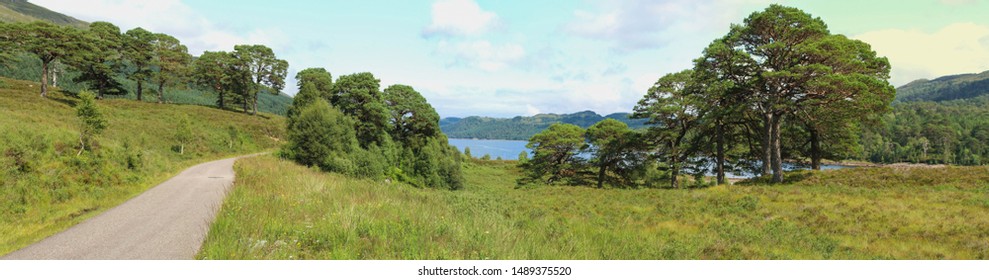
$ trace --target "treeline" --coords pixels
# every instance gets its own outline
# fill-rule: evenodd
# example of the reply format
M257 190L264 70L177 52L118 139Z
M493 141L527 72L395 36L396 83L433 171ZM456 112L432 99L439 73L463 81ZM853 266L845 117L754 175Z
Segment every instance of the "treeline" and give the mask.
M665 178L669 187L679 187L682 174L690 174L699 179L707 172L715 173L718 184L724 183L726 171L748 169L757 174L770 176L773 182L782 182L784 178L782 163L788 160L809 159L813 168L818 169L823 159L842 159L854 152L863 127L878 120L888 110L895 91L888 82L890 66L886 58L877 56L868 44L829 32L823 21L795 8L772 5L763 11L753 13L739 25L734 25L724 37L714 40L694 62L694 68L662 76L635 106L633 117L647 119L651 127L645 132L630 131L613 121L602 122L584 131L577 126L555 125L529 139L534 158L521 164L528 174L521 182L532 181L579 183L593 175L599 187L611 177L624 186L648 185ZM659 177L650 176L651 170L659 171ZM590 153L589 160L577 155Z
M883 118L883 123L866 130L860 141L863 148L861 159L879 163L891 163L902 162L936 164L981 165L989 163L989 95L984 95L978 98L937 103L933 102L912 102L894 104L892 112Z
M136 84L136 100L145 100L145 92L153 92L158 103L164 103L167 89L197 87L214 92L217 98L216 104L220 109L239 107L246 113L257 114L259 93L278 94L283 87L288 65L285 60L278 59L270 48L262 45L237 45L232 52L207 52L197 58L189 54L187 48L177 39L167 34L155 33L139 28L123 32L116 26L107 22L93 22L85 30L38 21L27 23L0 23L0 58L5 65L28 56L40 63L40 69L36 69L41 84L40 93L43 98L47 95L49 86L55 84L59 75L68 72L74 72L71 80L95 92L99 100L110 95L124 95L128 93L119 79L126 79Z
M547 128L552 124L557 123L573 124L585 129L607 118L615 119L625 123L634 129L645 128L645 120L629 119L630 113L614 113L606 116L602 116L592 111L585 111L570 114L539 114L529 117L518 116L513 118L470 117L462 118L445 118L440 121L442 131L453 138L466 138L512 140L527 140L539 132Z
M282 156L306 165L317 167L325 171L342 173L357 177L398 180L416 186L449 189L463 189L464 180L460 167L461 158L458 150L448 144L447 137L439 130L439 116L423 96L408 85L392 85L380 91L380 81L367 72L341 76L334 82L330 73L322 68L309 68L297 73L299 90L289 111L287 132L288 143L281 152Z

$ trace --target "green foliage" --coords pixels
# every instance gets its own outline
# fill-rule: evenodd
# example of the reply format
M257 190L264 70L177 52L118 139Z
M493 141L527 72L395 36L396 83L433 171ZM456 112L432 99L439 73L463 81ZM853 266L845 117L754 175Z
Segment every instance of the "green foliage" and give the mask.
M165 102L165 92L166 86L176 85L183 81L188 74L188 66L191 61L192 56L188 54L187 47L181 44L178 39L166 34L156 33L151 44L152 53L153 58L150 65L155 69L151 77L154 82L158 84L157 102L161 103Z
M387 135L388 120L389 112L384 102L378 80L370 73L364 72L355 74L340 76L334 85L333 92L330 96L331 103L346 114L361 121L356 124L355 128L360 145L365 148L382 143Z
M548 184L558 183L575 184L580 184L583 180L579 173L584 169L585 161L577 155L586 148L584 130L576 125L557 123L550 126L545 130L533 136L526 145L534 154L532 159L519 165L526 172L526 176L519 179L518 184L522 185L534 182L544 182Z
M126 93L122 86L115 78L116 74L123 67L122 60L123 43L124 39L118 27L108 22L95 22L89 25L89 29L84 32L85 42L88 46L85 51L79 51L67 59L68 63L80 71L80 75L73 80L78 83L87 83L90 90L96 91L98 99L102 99L106 94L121 95Z
M823 21L798 9L774 4L763 11L753 13L740 25L734 25L724 38L715 41L706 52L706 57L698 60L697 71L712 71L721 75L721 80L734 82L725 89L746 99L737 99L748 104L752 111L752 121L761 126L761 160L764 164L763 173L772 172L774 181L782 182L783 142L781 128L784 120L802 116L807 129L820 133L833 128L827 118L814 118L818 115L830 116L846 114L861 117L882 112L892 99L893 89L888 82L890 67L887 58L877 56L868 44L839 35L832 35ZM812 151L811 156L820 159L820 151Z
M389 123L391 127L390 134L395 141L406 142L415 141L415 139L424 139L438 136L441 133L438 125L439 117L434 108L428 103L424 97L410 86L404 85L391 85L383 91L383 97L384 103L388 106L390 113Z
M460 153L447 143L447 139L438 129L438 115L422 96L410 86L398 85L391 86L382 93L378 89L378 81L369 72L342 76L333 84L329 72L321 68L310 68L301 72L298 76L300 90L289 115L290 142L283 153L286 157L308 165L318 165L322 161L324 170L365 178L380 179L386 178L408 183L414 186L447 189L460 189L463 185L463 179L460 169ZM310 107L322 103L320 111L331 111L349 120L357 119L361 121L333 121L323 117L313 117ZM345 142L347 149L332 148ZM334 164L348 167L344 168L325 167ZM332 101L334 106L328 105L326 101ZM346 137L343 141L332 139Z
M331 74L323 68L308 68L301 71L296 74L297 85L299 89L298 93L293 97L293 103L288 112L290 117L298 112L298 110L314 102L318 99L329 100L329 95L332 91L333 87L333 83Z
M154 45L156 38L155 34L139 27L127 31L123 36L123 58L132 65L125 70L125 75L130 79L134 81L136 85L136 99L143 102L144 83L151 78L153 73L151 68L153 59L155 58Z
M45 22L32 22L21 24L12 24L7 27L12 40L16 42L17 50L23 51L33 54L41 61L40 85L40 92L42 97L46 96L48 92L50 66L56 60L71 55L77 51L81 51L85 52L89 46L84 43L82 32L74 28L58 26Z
M879 125L867 127L859 140L863 148L859 159L875 162L886 163L906 162L919 163L973 165L983 165L989 163L989 108L975 100L969 98L967 102L953 101L949 103L917 102L905 102L894 104L892 113L885 116Z
M247 111L247 104L253 104L253 110L252 114L257 114L258 109L259 95L262 91L272 94L277 94L285 86L284 82L287 74L288 62L277 58L274 53L269 47L262 45L236 45L232 54L236 61L236 67L238 74L233 78L238 80L245 85L241 90L241 98L245 104L245 111Z
M645 120L630 119L628 113L615 113L603 116L591 111L585 111L569 114L539 114L529 117L500 118L480 117L454 118L450 117L439 120L441 130L452 138L522 140L527 140L539 132L544 130L554 123L564 123L577 125L582 128L586 128L602 120L610 118L624 122L634 129L645 128Z
M353 154L357 148L357 141L353 129L353 120L323 100L319 100L303 108L298 115L290 119L287 131L289 143L285 149L288 158L292 158L298 162L310 166L317 166L326 171L337 172L347 174L352 174L356 172L356 167L352 160L363 160Z
M95 96L90 92L84 91L79 94L80 101L76 107L76 114L80 122L79 132L80 130L80 153L85 150L92 150L93 146L94 138L107 128L108 123L95 102Z
M225 109L226 105L225 99L234 94L232 92L236 87L234 79L236 67L234 58L231 54L222 51L216 52L207 51L193 61L193 79L195 83L214 92L217 96L216 104L218 108Z
M704 107L704 101L698 93L699 89L693 70L687 70L667 75L660 78L635 107L635 117L648 118L647 124L656 125L649 130L648 137L659 146L654 156L660 159L665 168L669 173L670 182L669 187L678 189L681 171L686 167L688 160L695 157L697 149L684 146L696 136L695 131L707 111Z
M644 172L646 158L643 144L644 136L630 129L625 123L612 119L606 119L586 129L586 138L590 144L591 159L590 164L598 168L596 179L598 188L602 188L606 180L616 186L633 187Z

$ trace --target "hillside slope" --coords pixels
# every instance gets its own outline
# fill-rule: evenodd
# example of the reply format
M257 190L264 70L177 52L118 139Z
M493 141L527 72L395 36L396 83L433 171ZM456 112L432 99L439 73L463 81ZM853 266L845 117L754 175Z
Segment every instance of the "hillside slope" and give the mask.
M989 95L989 71L976 74L963 74L940 77L932 80L923 79L914 81L897 88L896 102L929 101L939 102L955 100L977 98L983 96Z
M41 20L51 22L55 24L85 28L89 25L88 23L77 19L48 9L34 4L24 0L0 0L0 21L5 22L27 22Z
M184 168L203 161L272 149L280 145L284 132L284 118L268 114L253 116L194 105L158 104L121 100L98 100L98 105L108 122L108 128L96 138L93 152L79 153L79 123L74 107L78 100L73 94L53 89L48 99L37 96L38 83L0 78L0 156L0 233L0 255L6 253L60 231L101 211L112 207L156 184ZM183 120L187 120L190 141L180 143L178 135ZM184 153L180 153L180 144L184 144Z
M74 18L22 0L0 0L0 22L28 22L41 20L79 28L88 28L89 23ZM23 80L40 81L41 64L37 57L32 54L22 53L14 55L13 59L5 64L0 64L0 76L10 78ZM166 88L165 100L170 103L214 106L217 98L215 93L189 86L184 86L177 88ZM292 97L284 93L274 94L260 94L259 99L258 110L262 112L285 115L289 106L292 102ZM80 75L78 71L57 63L55 67L59 69L58 86L73 91L84 89L87 85L72 80ZM127 93L121 96L111 96L108 98L115 98L136 99L136 83L128 79L123 74L119 74L114 78L122 84ZM145 87L147 100L154 100L154 86Z
M473 116L464 118L445 118L440 121L441 130L452 138L469 138L515 140L527 140L553 123L562 123L573 124L585 128L607 118L612 118L624 122L634 129L645 127L645 120L635 119L630 119L628 113L618 113L602 116L592 111L583 111L570 114L540 114L529 117L518 116L513 118L497 118Z

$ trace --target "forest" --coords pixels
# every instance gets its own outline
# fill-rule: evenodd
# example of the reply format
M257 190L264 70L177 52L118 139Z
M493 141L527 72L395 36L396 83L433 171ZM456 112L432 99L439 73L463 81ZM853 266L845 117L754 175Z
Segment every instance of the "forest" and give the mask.
M43 21L19 23L0 23L0 37L2 37L0 75L17 79L41 81L41 96L47 95L49 85L75 92L85 89L95 91L98 99L123 98L161 103L180 103L213 106L223 109L236 109L253 114L262 111L284 115L292 99L281 92L288 65L286 61L277 58L270 48L262 45L240 45L232 52L207 52L197 57L189 54L187 49L178 39L166 34L151 32L139 27L124 32L109 22L93 22L82 28L57 25Z

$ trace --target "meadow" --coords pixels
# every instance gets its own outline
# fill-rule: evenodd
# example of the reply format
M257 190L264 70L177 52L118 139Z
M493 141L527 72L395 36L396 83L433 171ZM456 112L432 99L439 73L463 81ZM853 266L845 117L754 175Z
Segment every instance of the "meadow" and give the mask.
M789 182L774 185L752 182L693 189L598 189L590 187L556 186L514 187L519 171L512 161L472 161L465 164L466 189L455 191L413 188L399 183L356 179L312 169L270 155L239 160L235 166L238 178L197 258L204 259L952 259L989 259L989 167L901 168L863 168L789 173Z
M103 100L96 102L108 122L108 128L96 138L94 150L79 154L79 122L74 107L78 100L73 93L53 90L47 99L38 96L38 83L2 78L0 84L0 200L0 256L54 234L121 203L176 174L185 168L205 161L272 149L282 143L280 139L284 133L284 117L265 114L257 117L195 105L157 104L119 99ZM192 138L183 144L177 132L185 119Z

